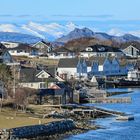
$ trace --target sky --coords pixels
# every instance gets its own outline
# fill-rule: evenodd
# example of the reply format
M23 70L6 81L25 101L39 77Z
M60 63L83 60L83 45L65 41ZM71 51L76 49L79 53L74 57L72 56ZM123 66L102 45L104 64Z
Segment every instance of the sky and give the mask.
M0 6L1 4L0 13L0 29L6 27L3 25L7 24L6 25L12 24L20 26L26 26L22 24L26 24L28 25L31 23L42 24L42 26L54 23L62 24L62 25L67 27L68 23L72 23L76 26L83 27L88 27L95 31L101 31L106 32L110 34L116 34L120 35L127 32L135 35L140 36L140 7L139 9L140 4L140 0L0 0Z

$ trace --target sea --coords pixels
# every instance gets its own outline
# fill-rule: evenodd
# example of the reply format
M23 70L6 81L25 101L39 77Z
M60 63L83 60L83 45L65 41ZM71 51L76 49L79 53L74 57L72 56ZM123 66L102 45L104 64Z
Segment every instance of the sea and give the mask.
M134 120L128 121L117 121L114 116L110 117L97 119L90 122L92 125L92 123L95 124L100 125L104 128L96 130L91 130L85 133L71 136L68 137L63 139L64 140L140 140L140 88L118 88L114 89L108 89L108 91L114 91L118 92L125 91L130 91L130 93L126 94L118 95L113 97L130 97L132 98L132 102L131 103L107 104L87 104L91 106L96 106L104 108L113 109L111 110L121 111L134 116Z

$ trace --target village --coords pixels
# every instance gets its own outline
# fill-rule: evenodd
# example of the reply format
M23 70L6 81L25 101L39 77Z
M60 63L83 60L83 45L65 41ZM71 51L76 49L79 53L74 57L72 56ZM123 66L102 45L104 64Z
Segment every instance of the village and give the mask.
M70 117L69 111L85 114L82 116L87 119L87 115L94 118L104 115L108 115L112 114L117 116L118 112L114 112L99 108L90 108L81 106L82 103L130 103L132 99L128 97L120 98L107 98L110 96L125 93L107 93L106 88L111 86L114 87L119 85L114 82L120 79L128 79L129 81L136 80L139 87L140 71L139 73L140 65L140 48L134 44L131 44L123 48L119 48L110 46L95 44L97 45L86 46L81 52L75 52L63 47L54 47L50 42L46 42L42 40L33 44L26 44L14 42L1 42L0 46L1 58L0 72L1 74L1 86L0 90L1 104L1 110L2 116L6 115L7 121L14 121L15 115L20 121L20 115L22 116L25 111L26 118L28 115L28 120L23 117L26 121L13 126L12 124L8 126L8 128L19 127L27 125L39 124L49 122L56 120L62 120L62 118L70 118L78 120L80 116ZM69 110L68 113L64 115L65 110ZM51 118L46 121L44 118ZM7 127L3 123L3 128ZM122 114L122 111L118 113ZM13 116L13 111L15 112ZM35 118L37 119L30 119Z

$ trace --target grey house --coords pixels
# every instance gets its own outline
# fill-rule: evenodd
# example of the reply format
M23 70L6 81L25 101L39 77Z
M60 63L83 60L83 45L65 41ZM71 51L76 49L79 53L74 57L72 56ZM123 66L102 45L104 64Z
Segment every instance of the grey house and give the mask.
M140 57L140 45L136 44L132 44L128 46L124 46L123 45L122 50L126 55L126 56L135 57Z

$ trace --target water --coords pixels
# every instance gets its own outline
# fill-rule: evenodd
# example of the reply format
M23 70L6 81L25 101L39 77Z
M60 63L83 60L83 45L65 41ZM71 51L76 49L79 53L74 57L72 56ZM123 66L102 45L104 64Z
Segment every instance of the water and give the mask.
M96 120L96 124L98 124L103 126L107 129L92 130L87 132L86 133L68 137L62 140L140 140L140 89L113 89L111 90L120 91L134 91L128 94L125 94L117 96L118 97L125 97L129 96L132 97L132 103L130 104L99 104L97 105L103 107L120 111L131 114L133 114L135 119L134 121L116 121L114 117L99 119Z

